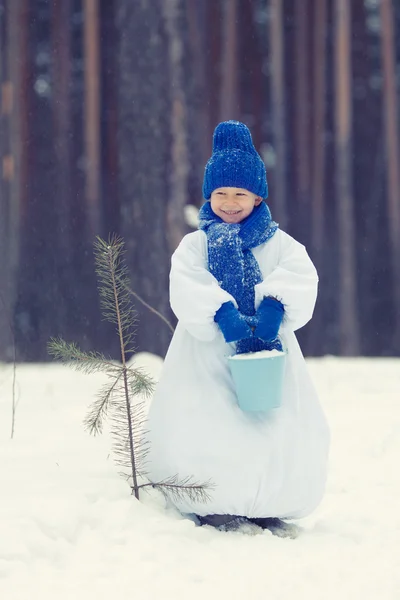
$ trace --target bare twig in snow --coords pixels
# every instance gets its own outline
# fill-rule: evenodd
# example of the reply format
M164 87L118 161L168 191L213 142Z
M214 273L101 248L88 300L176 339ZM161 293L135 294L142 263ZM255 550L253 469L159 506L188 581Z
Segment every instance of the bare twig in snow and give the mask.
M16 410L18 403L16 397L16 346L14 329L10 320L10 318L6 310L5 302L3 297L0 293L0 298L6 315L6 319L10 330L13 346L13 368L12 391L12 407L11 430L11 434L10 436L13 440L15 429L15 424Z

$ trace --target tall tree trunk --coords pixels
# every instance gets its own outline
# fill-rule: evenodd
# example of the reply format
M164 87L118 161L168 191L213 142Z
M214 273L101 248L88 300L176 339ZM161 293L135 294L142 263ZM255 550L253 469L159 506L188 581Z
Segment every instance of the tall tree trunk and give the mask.
M168 50L170 91L169 95L172 109L171 120L171 136L172 140L171 151L172 165L170 176L169 197L167 201L167 233L170 253L172 254L179 244L185 232L184 208L186 204L189 167L189 162L187 136L187 111L183 72L184 44L182 33L183 23L183 11L182 0L164 0L162 4L168 41Z
M10 152L10 121L13 115L14 95L15 91L9 77L7 48L9 23L8 14L8 8L6 0L1 0L0 5L0 88L1 92L0 101L0 220L0 328L2 334L0 338L0 361L12 360L13 351L12 316L14 299L12 288L12 277L9 252L10 237L11 233L9 225L10 203L10 187L14 174L14 158Z
M55 157L52 103L52 73L50 60L35 61L39 49L47 59L51 59L50 30L51 16L50 7L37 0L26 2L25 29L20 26L25 48L21 54L23 58L23 79L25 88L21 94L21 104L19 108L19 117L26 125L21 130L21 143L23 150L21 165L20 212L21 223L20 250L18 269L18 292L15 321L16 337L21 360L44 360L47 356L46 342L51 335L61 334L63 325L63 296L61 284L59 241L58 202L54 187L56 162Z
M70 35L71 76L69 93L71 129L70 143L71 163L71 173L69 206L73 236L73 243L70 249L74 277L67 296L69 309L69 314L73 317L69 324L68 335L87 351L94 347L113 356L118 356L118 350L113 330L103 323L101 327L93 325L100 322L101 318L93 256L93 233L102 233L107 235L110 230L102 231L94 231L93 214L89 212L87 200L87 128L85 102L87 91L85 68L87 56L85 58L85 30L87 26L85 19L85 6L82 0L70 0L72 13L68 26ZM104 97L103 92L99 92L99 101ZM113 204L114 211L117 212L117 203ZM108 0L108 9L113 0ZM108 43L108 37L104 42L105 47ZM112 220L106 220L111 227ZM111 197L110 203L116 201Z
M382 27L382 57L384 84L383 93L383 108L385 131L386 153L387 200L391 249L391 258L394 294L394 346L399 353L400 349L400 182L399 178L400 168L398 105L396 86L396 67L393 24L394 18L392 0L381 0L380 7Z
M323 353L326 339L321 337L321 329L326 321L325 306L327 299L327 292L331 283L331 277L327 276L324 252L326 247L325 240L325 220L324 216L325 198L325 163L326 157L325 146L326 94L327 32L327 0L319 0L313 3L314 13L314 25L312 33L313 60L312 64L313 74L313 83L311 91L313 116L312 121L311 170L310 174L311 196L311 255L318 271L321 283L316 309L309 329L308 348L310 354L315 355Z
M95 236L101 233L100 222L100 66L99 9L98 0L84 0L84 46L85 68L85 136L86 166L86 198L88 215L89 235L94 240Z
M206 20L209 28L205 50L207 57L207 75L206 80L208 103L208 108L210 117L209 122L210 128L208 132L208 157L211 153L213 131L220 119L221 78L222 72L222 62L223 24L223 9L225 5L225 0L205 0L206 4Z
M120 211L118 193L118 124L117 81L118 58L116 50L117 41L115 17L115 0L101 0L100 8L101 20L101 63L102 67L101 88L101 109L102 165L101 169L102 181L102 197L103 237L108 237L109 233L120 232L119 215Z
M237 40L238 32L236 24L237 22L237 0L224 0L224 7L222 27L223 32L222 35L223 44L222 49L222 59L221 63L222 69L221 76L220 105L220 120L240 119L240 109L238 105L238 91L237 74L238 70L237 59Z
M390 314L390 304L392 300L392 293L390 271L388 267L389 246L388 239L382 240L382 227L388 228L386 220L387 216L384 198L380 202L380 197L384 195L385 165L382 159L384 135L381 86L370 85L382 68L378 60L381 43L381 35L377 31L372 34L369 25L374 18L378 18L380 8L362 0L352 0L351 7L353 25L352 32L353 114L353 145L355 160L353 166L356 230L357 254L358 315L360 326L360 354L365 355L378 355L385 346L389 348L393 330L393 321ZM376 323L376 308L379 304L385 308L380 312L379 327L371 327L371 322ZM376 285L378 279L381 285Z
M168 60L168 47L160 1L132 3L128 0L116 0L119 47L118 91L119 175L119 194L121 205L122 233L125 237L133 290L162 314L169 315L168 282L170 252L167 240L167 204L170 193L169 182L171 135L168 116L171 109L169 100L170 76ZM137 348L163 355L170 340L170 332L158 317L136 303L139 320L136 339Z
M0 252L1 256L0 279L1 288L0 307L0 328L2 332L0 347L0 359L12 360L14 352L14 314L17 292L16 281L20 255L20 216L26 205L26 191L28 187L27 172L26 137L28 112L26 107L29 85L27 72L28 52L28 0L6 1L3 5L3 11L1 19L1 55L2 87L1 109L2 131L2 180L0 200Z
M53 75L53 99L54 143L57 162L57 175L56 194L59 206L58 216L59 220L59 241L61 249L67 260L71 243L69 221L69 201L71 194L70 184L71 176L70 137L71 130L70 111L71 61L70 36L71 0L53 0L52 9L52 53Z
M252 0L244 0L238 4L237 21L240 25L239 29L237 53L238 53L238 92L241 117L250 127L254 144L257 149L261 149L263 138L263 116L265 109L263 66L263 58L260 47L260 43L255 16L256 8Z
M68 318L71 313L71 321L76 317L70 310L69 295L70 283L73 279L71 250L73 246L71 226L70 199L72 194L71 179L71 111L70 91L71 87L71 54L70 31L71 10L72 6L70 0L54 0L51 8L52 12L51 32L52 42L53 117L54 131L55 167L55 196L57 204L57 242L59 249L59 275L61 296L66 300L59 303L59 313L58 326L65 331L69 328Z
M286 180L287 160L286 137L286 110L284 68L284 42L283 19L283 0L271 0L270 5L271 12L269 32L270 42L271 80L271 104L273 141L276 157L273 180L273 212L276 216L282 229L286 229L288 225L287 204L287 185Z
M315 17L313 33L313 114L313 131L312 146L313 150L312 171L311 175L312 179L312 245L316 259L320 259L323 248L324 232L324 194L325 172L325 125L326 103L326 62L327 50L326 46L327 24L327 0L318 0L314 2L315 12Z
M350 30L350 7L347 0L335 0L335 132L336 184L339 236L340 283L339 296L340 348L343 355L357 355L359 351L359 333L356 291L356 267L355 244L354 209L352 182L352 141L351 137L352 119L351 73Z
M310 147L310 117L309 113L310 101L310 85L309 62L308 52L310 31L309 24L310 19L309 8L309 0L295 0L295 43L294 45L296 66L295 73L296 86L295 103L295 160L297 192L296 197L302 207L304 213L304 205L309 201L310 185L310 159L309 155Z
M200 3L196 0L187 0L186 5L190 54L191 60L187 62L185 74L187 79L186 86L189 90L188 99L188 136L194 143L189 144L191 163L191 175L189 179L189 204L202 204L202 196L201 191L205 164L209 157L209 151L212 132L209 91L207 77L207 64L208 58L206 48L209 36L207 14L207 1Z

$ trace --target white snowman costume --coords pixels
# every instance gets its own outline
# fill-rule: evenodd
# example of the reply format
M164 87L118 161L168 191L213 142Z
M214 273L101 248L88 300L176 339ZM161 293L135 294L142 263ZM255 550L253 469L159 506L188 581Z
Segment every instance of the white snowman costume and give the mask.
M237 306L233 297L221 288L212 274L208 271L207 236L202 230L186 235L173 255L170 279L170 301L178 322L149 411L148 425L150 446L148 469L150 480L157 481L175 475L183 478L191 475L197 481L212 481L211 501L205 504L191 502L187 499L175 502L182 513L239 515L249 517L301 518L312 512L320 502L324 493L329 445L329 430L316 393L307 371L306 364L294 332L310 321L316 300L318 280L315 268L304 247L279 228L272 238L252 250L261 270L263 281L255 286L256 309L265 295L276 297L284 304L285 316L279 334L287 355L282 407L263 413L244 413L238 406L226 356L235 354L235 343L227 344L214 319L214 315L223 303L231 301Z

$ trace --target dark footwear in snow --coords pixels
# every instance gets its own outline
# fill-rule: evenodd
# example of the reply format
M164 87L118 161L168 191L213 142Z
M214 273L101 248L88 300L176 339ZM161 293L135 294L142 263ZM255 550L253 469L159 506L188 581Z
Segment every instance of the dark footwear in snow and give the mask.
M259 526L255 527L254 523L245 517L233 515L222 515L212 514L214 515L196 516L201 526L209 525L221 531L229 532L232 531L238 531L252 535L253 535L259 532Z
M251 522L255 524L265 530L269 530L273 535L284 538L289 538L293 539L297 538L301 530L298 526L292 523L288 523L278 518L250 518Z

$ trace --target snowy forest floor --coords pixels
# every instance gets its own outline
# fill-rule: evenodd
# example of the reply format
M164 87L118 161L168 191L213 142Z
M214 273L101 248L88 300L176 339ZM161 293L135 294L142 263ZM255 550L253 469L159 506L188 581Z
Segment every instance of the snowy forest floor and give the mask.
M197 599L296 600L399 600L400 593L400 359L343 359L328 357L307 361L332 429L332 444L328 485L324 501L312 516L300 522L304 530L297 540L280 539L267 532L254 536L221 532L197 527L171 510L166 510L159 496L149 497L139 504L130 495L130 489L120 476L111 456L109 434L94 438L83 431L82 421L102 379L99 375L83 375L57 365L17 365L18 402L14 440L10 440L12 367L0 365L0 596L3 600L66 600ZM139 359L157 378L161 360L148 355L140 355Z

